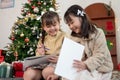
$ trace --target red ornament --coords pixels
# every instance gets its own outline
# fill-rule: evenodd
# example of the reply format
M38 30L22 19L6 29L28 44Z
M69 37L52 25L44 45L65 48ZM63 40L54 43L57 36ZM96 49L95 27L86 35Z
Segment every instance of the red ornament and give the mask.
M28 0L29 4L31 1L32 0Z
M28 12L27 11L27 15L30 15L32 13Z
M29 38L25 38L25 40L24 40L26 43L29 42Z
M38 5L42 4L40 3L42 2L38 2Z
M15 39L14 35L13 37L12 35L11 40L14 41Z
M24 9L21 9L21 12L24 12Z
M36 8L34 7L36 6L32 6L32 9Z

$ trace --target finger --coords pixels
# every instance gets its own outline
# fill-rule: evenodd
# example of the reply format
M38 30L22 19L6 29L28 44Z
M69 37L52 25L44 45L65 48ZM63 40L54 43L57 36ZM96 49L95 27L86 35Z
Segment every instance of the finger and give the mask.
M80 68L76 71L78 72L82 71L82 68Z
M56 61L54 60L50 59L47 61L54 63Z
M51 76L49 76L48 75L47 80L51 80Z
M80 63L82 61L76 60L73 61L76 63Z

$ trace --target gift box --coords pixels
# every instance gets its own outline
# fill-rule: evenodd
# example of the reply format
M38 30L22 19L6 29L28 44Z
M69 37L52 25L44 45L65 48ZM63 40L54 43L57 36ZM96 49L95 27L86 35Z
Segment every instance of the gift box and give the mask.
M0 63L4 61L4 56L2 56L2 51L4 51L0 49Z
M12 64L14 71L14 77L16 78L23 77L23 72L24 74L23 69L23 62L21 61L14 61L16 62L12 62Z
M14 76L18 78L23 77L24 72L22 71L16 71Z
M4 56L0 56L0 63L4 61Z
M12 78L13 76L13 68L12 67L9 63L3 62L0 64L0 78Z
M23 71L23 62L19 61L16 61L12 63L13 67L15 71Z

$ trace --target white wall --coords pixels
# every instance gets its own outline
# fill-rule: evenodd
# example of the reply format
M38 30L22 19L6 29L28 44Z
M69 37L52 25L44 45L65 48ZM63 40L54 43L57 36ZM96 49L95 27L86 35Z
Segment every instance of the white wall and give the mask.
M0 9L0 49L4 49L5 45L6 47L8 42L9 44L10 40L7 38L10 36L11 30L12 27L17 18L18 17L22 16L20 15L23 2L27 1L26 2L28 1L26 0L13 0L15 1L14 6L15 7L10 8Z
M94 3L104 3L109 4L109 1L113 2L112 3L112 9L114 10L116 19L115 18L116 28L116 36L117 44L117 48L118 62L120 62L120 48L119 50L120 46L120 34L119 36L120 32L120 9L119 11L120 6L119 3L120 5L120 0L56 0L57 2L58 4L59 2L59 9L60 13L59 14L62 20L61 21L61 28L65 31L69 33L70 33L70 30L69 30L67 25L64 23L63 18L64 14L68 7L72 5L73 4L78 4L82 6L84 8L85 8L89 5L93 4ZM20 15L21 11L22 5L23 2L27 2L27 0L15 0L15 4L14 8L2 9L0 9L0 49L4 49L5 45L6 47L8 42L9 44L10 40L8 38L9 34L10 36L12 25L13 27L13 23L16 21L17 17L18 16L22 16Z

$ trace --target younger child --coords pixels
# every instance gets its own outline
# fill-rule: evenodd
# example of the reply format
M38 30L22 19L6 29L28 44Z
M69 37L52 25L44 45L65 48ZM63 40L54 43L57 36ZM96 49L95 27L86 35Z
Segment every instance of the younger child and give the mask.
M43 77L46 80L57 80L58 78L58 76L54 74L54 70L57 62L58 57L62 44L63 40L66 35L65 33L60 30L60 21L59 17L57 13L52 11L50 11L46 12L41 18L42 20L42 24L43 30L42 37L38 43L36 51L36 56L47 55L54 55L48 59L50 62L50 64L48 66L41 70L41 75L39 76L43 76L41 78ZM28 69L27 69L24 74L25 76L26 74L29 70L30 69Z

